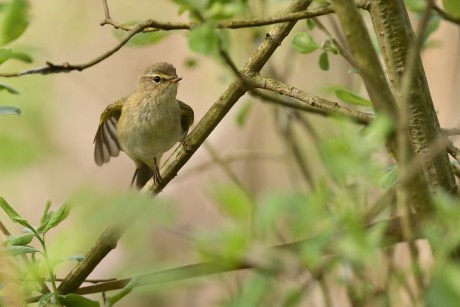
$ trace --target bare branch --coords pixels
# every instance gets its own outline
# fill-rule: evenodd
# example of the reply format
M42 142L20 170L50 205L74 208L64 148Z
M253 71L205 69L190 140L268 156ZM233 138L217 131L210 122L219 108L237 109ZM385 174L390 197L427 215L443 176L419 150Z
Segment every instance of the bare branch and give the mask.
M0 73L0 77L17 77L25 75L38 74L46 75L48 74L68 72L76 70L81 71L88 68L93 66L101 62L109 57L115 53L122 47L135 35L150 25L142 23L130 30L126 37L122 40L113 48L105 52L99 56L92 60L86 63L80 64L71 64L67 62L60 64L54 64L50 62L46 62L46 66L31 69L15 73Z
M460 18L452 16L442 9L437 5L435 4L433 8L434 10L438 12L441 17L447 21L451 22L455 24L460 25Z
M263 77L258 74L254 74L248 77L248 83L252 86L256 88L264 89L279 93L279 94L291 97L299 100L308 104L310 107L324 110L330 114L344 115L351 118L359 123L368 124L373 117L373 115L339 105L338 103L329 101L297 88L269 78Z

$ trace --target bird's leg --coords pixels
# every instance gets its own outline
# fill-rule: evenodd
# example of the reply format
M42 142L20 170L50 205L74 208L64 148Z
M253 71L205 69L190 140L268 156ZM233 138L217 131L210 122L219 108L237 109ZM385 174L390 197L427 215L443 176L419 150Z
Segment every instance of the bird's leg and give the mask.
M161 178L160 172L158 167L156 158L154 158L154 163L153 176L153 180L156 186L160 185L160 184L162 180L162 176Z
M130 187L132 187L136 177L137 177L138 171L139 171L139 167L136 167L136 169L133 175L131 182Z

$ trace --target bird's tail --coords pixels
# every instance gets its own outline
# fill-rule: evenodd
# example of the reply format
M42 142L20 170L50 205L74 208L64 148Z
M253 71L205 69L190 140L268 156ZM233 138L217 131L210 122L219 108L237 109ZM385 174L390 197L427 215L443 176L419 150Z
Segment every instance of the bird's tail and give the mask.
M153 174L153 170L150 169L146 164L142 163L141 163L135 174L136 188L140 190L141 189L142 189L145 184L152 178ZM134 177L133 180L134 182Z

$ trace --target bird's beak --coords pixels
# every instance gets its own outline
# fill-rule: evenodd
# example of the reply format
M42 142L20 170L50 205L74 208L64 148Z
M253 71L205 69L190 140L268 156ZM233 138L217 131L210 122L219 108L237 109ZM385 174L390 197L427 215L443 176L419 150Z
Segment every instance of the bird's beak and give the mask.
M177 83L181 80L183 79L181 77L177 77L173 79L171 79L171 82L176 83Z

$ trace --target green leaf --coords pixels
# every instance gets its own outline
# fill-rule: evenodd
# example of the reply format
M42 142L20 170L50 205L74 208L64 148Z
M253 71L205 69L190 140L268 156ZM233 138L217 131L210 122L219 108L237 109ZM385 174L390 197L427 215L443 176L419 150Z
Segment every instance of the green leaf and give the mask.
M320 56L319 59L319 65L321 69L325 71L329 70L329 63L328 54L327 52L323 52Z
M35 248L27 246L9 246L1 250L5 251L11 255L18 255L23 254L39 252Z
M16 218L20 217L19 213L16 212L3 197L0 197L0 206L5 212L12 221L15 217Z
M247 221L250 217L253 208L253 204L251 200L243 190L235 186L227 186L223 187L218 187L212 192L217 202L224 211L231 217L237 220Z
M219 39L215 27L213 23L205 23L194 28L190 31L189 35L188 42L190 49L194 51L205 55L216 54L218 50Z
M9 93L14 94L19 94L19 92L17 90L10 86L6 84L0 82L0 91L3 90L7 90Z
M16 51L11 51L13 50L9 49L0 48L0 64L2 64L6 61L10 59L15 59L19 60L23 62L30 63L32 62L32 57L29 55L25 53Z
M456 18L460 18L460 1L458 0L443 0L442 2L444 10L451 16Z
M21 112L19 108L8 106L0 106L0 115L11 114L19 115Z
M36 232L33 226L31 226L29 222L25 219L21 217L14 217L13 216L12 221L21 225L29 229L33 232L36 233Z
M53 295L52 291L41 296L38 303L38 307L43 307L47 305L50 301Z
M316 26L312 19L306 19L306 25L308 30L313 30L315 27Z
M60 295L59 298L60 303L67 307L98 307L100 306L99 302L91 300L83 296L76 294L71 293L71 294L64 295Z
M52 228L56 227L60 222L61 222L69 215L70 209L67 204L63 204L52 216L43 230L43 234L44 234Z
M235 1L230 1L226 3L219 1L214 1L210 6L203 14L205 20L217 20L228 19L233 17L242 11L245 7L243 3Z
M430 280L430 283L428 287L428 291L425 292L426 298L427 306L433 306L454 307L458 306L458 302L460 301L460 271L458 266L449 263L445 263L437 268Z
M239 127L245 126L244 125L252 107L253 105L254 104L250 101L245 101L241 107L239 109L236 115L236 122Z
M109 307L113 306L115 303L119 301L133 290L137 282L137 278L133 277L127 285L120 291L116 294L107 298L106 304L108 304L105 306Z
M176 3L180 6L179 9L179 14L180 14L186 11L203 11L205 8L205 2L201 0L174 0L172 1Z
M425 8L425 0L404 0L405 3L408 8L412 11L418 13L422 13Z
M302 289L295 289L288 292L287 292L286 296L283 300L283 302L282 306L285 307L291 307L300 306L303 297L303 293Z
M392 165L394 166L390 166L388 170L381 179L380 184L381 187L386 190L395 185L399 178L398 170L397 165Z
M360 96L346 89L341 88L343 89L338 89L335 91L335 95L341 100L347 103L355 105L366 106L372 106L372 102L371 101Z
M440 25L441 17L437 15L432 15L429 20L426 30L423 37L423 43L425 47L426 45L426 43L429 37L438 29Z
M324 51L332 53L336 55L339 54L339 51L333 39L333 37L328 37L328 39L323 42L321 47L323 50Z
M26 29L28 25L28 17L27 15L29 7L29 4L27 0L12 0L5 8L3 12L3 17L0 23L0 45L8 43L18 38Z
M312 52L320 48L320 45L314 41L314 40L308 33L302 32L295 35L292 42L293 48L298 52L303 54L307 54Z
M33 240L34 236L33 234L23 234L21 235L8 237L6 241L5 240L6 245L13 246L23 246L28 244Z
M62 260L70 260L74 261L81 262L86 259L84 255L74 255L72 256L67 257L64 259Z

